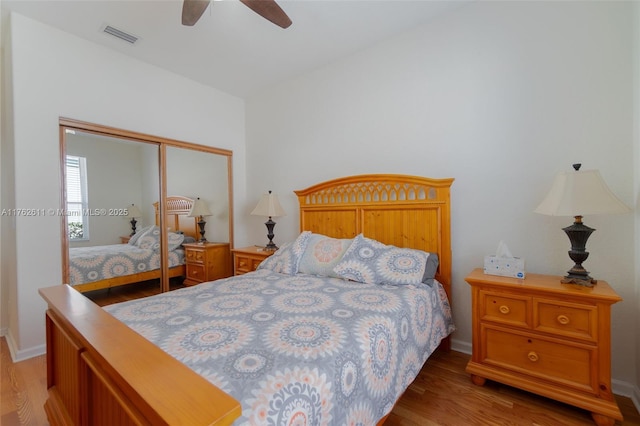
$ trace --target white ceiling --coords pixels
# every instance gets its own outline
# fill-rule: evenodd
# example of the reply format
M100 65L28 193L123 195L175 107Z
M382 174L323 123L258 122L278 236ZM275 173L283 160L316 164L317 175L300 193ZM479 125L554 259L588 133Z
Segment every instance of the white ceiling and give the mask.
M181 26L182 1L178 0L159 1L155 0L120 1L112 0L37 1L33 0L1 0L2 11L11 10L115 50L240 97L247 97L260 90L337 60L394 35L422 24L438 15L465 4L468 0L280 0L279 4L294 23L287 29L282 29L259 16L237 0L213 1L194 27ZM102 32L106 24L141 38L134 46Z

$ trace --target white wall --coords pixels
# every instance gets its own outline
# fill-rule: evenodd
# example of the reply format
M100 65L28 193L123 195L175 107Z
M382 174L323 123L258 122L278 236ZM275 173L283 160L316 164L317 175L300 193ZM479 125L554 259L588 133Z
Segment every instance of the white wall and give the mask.
M130 235L131 231L130 219L121 214L109 214L108 211L112 209L118 210L126 208L135 203L142 211L143 177L143 153L144 144L121 140L91 137L77 131L76 135L66 135L66 149L67 155L74 155L86 158L87 169L88 203L88 208L94 211L100 209L107 209L107 215L88 216L89 239L84 241L70 241L70 247L79 247L117 244L121 242L119 237ZM147 218L140 218L138 227L154 223L153 207L152 212ZM159 186L157 175L155 187ZM158 161L157 146L155 160Z
M19 208L58 208L60 194L58 120L61 116L184 141L234 150L235 194L244 200L245 161L244 156L244 104L242 100L101 47L16 14L11 14L11 59L10 63L12 80L12 123L15 173L14 178L15 206ZM38 288L54 285L61 282L60 218L47 216L32 218L18 217L16 221L15 261L3 254L1 268L16 268L16 281L5 284L16 293L8 302L10 312L16 319L10 318L8 340L14 358L20 359L44 351L44 319L45 303L37 294Z
M452 187L453 305L457 328L453 345L469 352L471 340L470 289L463 279L472 269L482 265L484 255L494 252L500 239L506 241L514 255L526 258L528 272L562 275L573 265L567 254L570 242L560 229L572 223L572 218L546 217L533 213L559 171L570 170L572 163L583 162L583 169L599 169L612 190L628 205L634 204L634 163L632 92L632 4L628 2L476 2L421 27L247 100L247 201L239 200L238 215L247 225L247 238L237 244L255 244L265 240L265 230L261 220L248 214L264 191L271 189L279 193L288 216L279 219L275 230L277 243L294 239L298 231L297 201L292 191L335 177L364 173L398 173L456 179ZM638 358L637 296L634 263L633 214L585 218L585 223L597 229L587 245L592 256L584 263L595 278L607 280L625 300L613 307L613 376L620 388L636 386Z
M206 222L205 229L205 237L208 241L217 242L229 242L229 207L227 169L227 157L220 155L172 147L167 147L167 195L181 195L193 198L200 198L208 207L213 215L203 218ZM187 170L198 170L198 175L196 180Z
M143 192L140 206L143 217L137 227L138 232L142 227L155 224L155 207L152 205L160 199L160 185L158 181L160 175L159 158L159 147L154 144L143 144L145 145L142 149L142 187L147 190Z

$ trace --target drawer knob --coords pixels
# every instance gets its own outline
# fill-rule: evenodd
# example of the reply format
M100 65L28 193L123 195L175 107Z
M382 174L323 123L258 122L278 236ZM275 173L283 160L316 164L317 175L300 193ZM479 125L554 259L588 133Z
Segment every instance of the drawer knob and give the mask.
M239 266L243 267L246 266L246 262L244 261L239 261Z
M557 320L560 324L565 325L569 324L570 320L566 315L558 315Z
M499 310L501 313L506 315L507 314L510 312L510 308L509 307L505 305L501 305L499 308Z
M533 362L537 362L539 358L536 352L532 351L530 352L529 352L527 356L529 360Z

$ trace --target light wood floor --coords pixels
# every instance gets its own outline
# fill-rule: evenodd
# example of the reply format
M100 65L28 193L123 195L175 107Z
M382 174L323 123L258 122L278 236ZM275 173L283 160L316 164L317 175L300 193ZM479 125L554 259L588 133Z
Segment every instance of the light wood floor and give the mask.
M473 385L464 370L470 356L455 351L447 352L436 352L427 362L417 378L397 404L384 426L420 426L443 425L459 426L490 425L527 425L562 426L593 425L589 412L490 381L483 388ZM3 337L0 342L1 362L1 399L0 426L32 425L37 426L48 426L43 406L46 399L46 361L44 355L17 363L11 361L6 341ZM131 289L114 289L109 292L94 292L89 296L100 305L126 300L144 295L150 295L157 291L155 285L150 285L141 292L131 293ZM617 425L640 426L640 415L629 398L616 397L625 420Z

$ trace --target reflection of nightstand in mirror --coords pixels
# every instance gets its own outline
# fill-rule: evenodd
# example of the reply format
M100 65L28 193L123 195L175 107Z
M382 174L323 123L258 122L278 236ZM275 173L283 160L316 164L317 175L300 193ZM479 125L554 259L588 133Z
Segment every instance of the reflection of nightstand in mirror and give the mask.
M131 237L132 236L121 236L119 237L122 244L127 244L129 241Z
M233 255L234 275L239 275L254 271L262 261L274 253L276 251L271 251L265 250L263 247L251 246L249 247L234 249L232 249Z
M199 243L194 243L182 244L185 251L186 273L186 277L184 284L188 286L223 278L226 278L232 275L230 253L229 249L230 243L212 243L208 242L203 244Z

